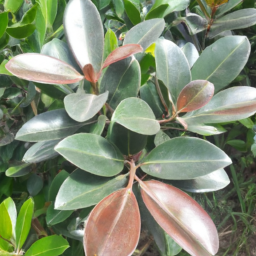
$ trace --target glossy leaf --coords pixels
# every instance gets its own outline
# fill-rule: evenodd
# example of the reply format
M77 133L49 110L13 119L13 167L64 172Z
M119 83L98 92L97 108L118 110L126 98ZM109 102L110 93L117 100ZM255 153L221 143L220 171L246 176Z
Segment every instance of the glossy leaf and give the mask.
M159 39L156 44L155 54L156 62L156 69L157 73L156 74L158 79L161 80L171 93L172 101L176 103L178 96L183 88L191 81L190 67L188 62L183 52L177 45L170 41L165 39Z
M212 38L216 36L225 31L230 30L246 28L252 26L256 24L256 10L253 8L249 8L247 9L239 10L226 15L216 20L211 27L209 34L209 37Z
M193 256L207 256L214 255L217 253L219 245L219 240L216 228L213 222L209 216L198 203L191 198L185 193L175 187L156 181L148 181L146 182L140 182L142 198L148 209L160 226L181 246L190 254Z
M166 16L164 15L169 6L168 4L163 4L158 6L154 9L154 10L148 13L145 18L147 20L148 20L155 18L162 17Z
M108 255L113 255L113 251L116 256L131 255L136 248L140 234L140 215L138 205L135 197L132 191L128 189L122 189L113 193L104 199L94 208L89 217L85 230L84 244L86 255L93 255L95 254L99 256ZM129 223L129 228L127 228L127 223Z
M81 127L91 122L83 123L79 123L71 119L68 115L64 109L59 109L57 110L49 111L36 116L24 124L21 128L16 135L17 140L34 142L45 141L53 140L62 138L71 135Z
M108 101L107 101L111 108L115 109L120 102L128 97L136 97L138 93L140 85L141 77L140 67L138 61L133 57L131 57L120 61L109 66L102 78L100 86L100 93L105 93L103 92L109 91Z
M61 236L54 235L46 237L45 237L38 240L29 248L25 254L25 256L55 256L62 255L62 254L69 246L68 242Z
M189 137L178 137L170 140L160 145L154 149L143 159L141 167L143 171L152 176L164 179L179 180L187 180L206 175L218 169L228 166L231 162L230 158L221 150L213 144L201 139Z
M193 125L193 121L191 118L191 122L190 124L189 120L185 120L180 118L182 120L187 124L187 130L204 136L208 136L221 134L227 131L222 126L218 125L212 126L214 125L208 125L196 124L194 123Z
M155 120L155 117L153 112L150 108L147 103L140 99L136 98L127 98L120 103L116 109L112 117L111 121L116 122L120 124L126 128L136 133L142 134L145 135L153 135L157 133L159 131L160 127L158 121Z
M5 0L4 2L4 6L6 11L12 11L10 12L15 13L19 10L23 3L23 0Z
M64 20L64 25L66 37L72 52L82 70L87 64L91 64L96 74L100 72L103 60L104 40L103 28L100 16L94 4L89 0L73 0L68 3L65 11Z
M207 81L203 80L196 80L189 83L189 84L185 86L179 95L177 102L177 110L180 112L190 112L198 109L204 106L205 105L210 101L214 94L214 85L211 83Z
M62 222L66 220L73 212L74 211L63 211L55 210L54 207L54 203L50 203L52 204L47 208L46 217L46 221L48 226L52 226Z
M3 12L1 13L0 14L0 22L1 26L0 27L0 38L3 36L8 25L8 12Z
M124 0L124 7L127 15L132 23L133 24L135 25L141 22L140 13L140 1L138 0Z
M191 68L199 57L199 54L196 48L192 43L189 42L187 43L182 47L182 51L183 51L189 63L190 67Z
M17 39L21 39L25 38L29 36L35 31L36 27L32 24L28 24L24 25L20 25L19 27L8 27L6 30L7 33L11 36Z
M93 124L90 129L90 133L96 134L97 135L101 135L104 130L107 118L105 115L100 115L98 118L98 119L97 123Z
M115 33L114 32L114 31L109 28L106 33L105 35L104 44L104 61L109 55L109 54L117 48L118 48L118 40Z
M222 16L225 13L231 10L241 2L243 1L241 0L234 0L230 1L227 1L229 2L224 5L221 5L216 12L215 16L218 17Z
M65 108L69 116L73 119L79 122L83 122L88 120L95 116L101 109L104 105L106 102L108 98L108 90L104 93L99 95L88 94L82 93L75 93L67 95L64 100Z
M29 54L24 54L18 55L13 58L7 63L6 68L11 73L20 78L32 81L41 83L56 84L63 84L74 83L79 81L83 79L83 76L78 73L74 68L67 64L57 59L43 55L39 54L27 53Z
M228 36L218 40L214 43L206 48L200 56L194 65L192 69L192 77L194 81L199 79L206 80L214 84L215 88L215 93L227 86L231 82L234 80L244 67L248 60L250 52L250 44L247 37L241 36ZM232 69L229 68L232 66Z
M6 176L11 177L20 177L28 174L29 172L30 174L31 168L31 164L23 164L19 165L10 167L6 170Z
M145 51L150 45L156 41L163 31L165 24L164 20L162 19L153 19L151 20L145 21L140 23L132 28L126 33L125 38L123 43L124 45L131 44L140 44Z
M80 133L69 137L61 141L55 148L56 151L63 156L69 161L85 171L101 176L109 177L117 174L121 172L123 168L124 164L123 157L117 148L101 136L96 135L92 134L84 134Z
M11 221L12 227L12 238L15 240L16 235L15 232L17 217L17 212L15 204L12 198L10 197L9 197L3 201L4 204L7 210Z
M20 250L26 240L30 230L31 224L34 208L34 203L32 199L33 198L31 198L24 202L23 204L18 215L16 226L16 244L17 250Z
M67 178L61 186L57 195L55 203L55 209L62 210L74 210L88 207L94 205L98 203L104 198L113 192L126 186L128 182L127 175L121 175L114 178L105 178L96 176L82 170L77 169ZM66 192L69 191L69 193Z

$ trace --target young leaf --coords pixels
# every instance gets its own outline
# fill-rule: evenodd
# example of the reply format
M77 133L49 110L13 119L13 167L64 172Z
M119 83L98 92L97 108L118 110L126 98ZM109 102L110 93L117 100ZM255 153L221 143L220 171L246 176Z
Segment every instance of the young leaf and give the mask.
M112 144L102 137L97 135L91 134L84 134L76 134L65 139L60 142L55 148L56 151L63 156L69 161L77 166L82 169L86 171L96 175L108 177L113 176L121 172L123 168L124 164L124 160L122 155L116 147Z
M138 98L127 98L120 103L116 109L112 117L111 121L116 122L120 124L126 128L136 133L147 135L152 135L156 134L159 130L160 126L158 122L155 118L153 111L150 108L147 103L142 100Z
M10 197L6 199L3 202L8 212L9 216L11 220L12 226L12 237L14 241L16 237L15 231L17 218L17 212L15 204L12 198Z
M23 0L5 0L4 3L4 7L6 11L12 11L10 12L15 13L19 10L23 3Z
M74 210L88 207L94 205L98 203L104 198L115 191L122 188L128 184L127 175L120 175L114 178L99 177L79 169L77 169L67 178L61 186L57 195L55 203L55 209L62 210ZM69 193L66 192L69 191Z
M207 104L210 101L214 94L214 85L211 83L207 81L203 80L196 80L189 83L189 84L185 86L179 95L177 102L177 110L180 112L190 112L200 108Z
M194 65L192 69L192 80L206 80L214 84L215 88L215 93L227 86L231 82L234 80L244 67L248 60L250 52L250 44L247 37L241 36L228 36L218 40L214 43L207 47L200 56ZM232 66L232 69L229 68Z
M199 54L196 48L192 43L189 42L187 43L182 47L182 51L183 51L189 63L190 67L191 68L192 68L194 64L197 60L199 58Z
M19 177L27 175L31 170L31 165L30 163L28 164L23 164L15 166L9 167L6 171L6 176L11 177Z
M62 254L69 246L68 242L63 237L55 235L50 236L46 237L40 239L33 244L32 245L25 254L25 256L57 256L62 255Z
M143 159L141 169L148 174L158 178L176 180L184 180L196 178L210 173L218 169L228 166L231 162L230 158L221 150L213 144L201 139L189 137L181 137L172 139L160 145L154 149Z
M84 244L86 255L96 255L100 256L107 255L113 255L113 251L116 256L131 255L136 248L140 234L140 215L138 205L135 197L132 191L127 188L116 191L104 199L94 208L89 217L85 230ZM129 224L129 227L126 225Z
M101 109L104 105L106 102L108 98L108 90L104 93L99 95L88 94L82 93L75 93L67 95L64 100L65 108L69 116L73 119L79 122L83 122L88 120L95 116ZM76 104L73 103L75 102Z
M0 22L1 26L0 27L0 38L3 36L8 25L8 12L3 12L1 13L0 14Z
M140 183L142 197L145 204L150 212L161 227L182 247L190 254L194 256L207 256L214 255L218 252L219 243L218 234L215 225L209 216L198 203L191 198L185 193L175 187L156 181L141 182Z
M109 29L108 29L105 35L104 44L104 61L109 55L109 54L117 48L118 48L118 41L116 35L113 30Z
M31 224L34 208L34 203L32 199L33 198L30 198L24 203L23 204L18 215L16 226L16 245L18 252L22 247L23 245L26 240L30 230Z
M219 6L228 2L230 0L205 0L208 6L212 8L218 6Z

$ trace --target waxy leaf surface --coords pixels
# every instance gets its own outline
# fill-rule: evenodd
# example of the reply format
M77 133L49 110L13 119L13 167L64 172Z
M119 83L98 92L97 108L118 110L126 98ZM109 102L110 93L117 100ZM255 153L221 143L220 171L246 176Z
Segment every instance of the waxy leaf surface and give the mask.
M199 55L198 51L194 45L195 44L193 44L189 42L182 47L182 51L183 51L189 63L190 67L191 68L199 57Z
M143 171L152 176L164 179L179 180L185 180L203 176L221 168L228 166L231 162L230 158L221 150L213 144L201 139L189 137L181 137L172 139L160 145L154 149L143 159L141 167Z
M6 176L11 177L19 177L27 175L31 170L31 165L30 163L28 164L23 164L15 166L9 167L6 171Z
M8 25L8 12L2 12L4 13L0 13L0 25L1 23L0 30L0 38L3 36Z
M73 212L74 211L65 211L55 210L53 201L50 206L47 208L46 217L46 221L48 226L52 226L62 222L66 220Z
M219 240L217 231L215 226L209 215L204 210L200 205L185 193L175 187L153 180L152 181L140 182L142 198L146 206L157 222L174 240L176 242L192 256L209 256L214 255L217 253L219 245Z
M86 255L108 256L112 256L114 251L115 256L131 255L136 248L140 234L140 215L138 205L135 197L132 191L128 189L122 189L113 193L104 199L94 208L89 217L85 230L84 243Z
M124 164L124 160L122 155L116 147L101 136L93 134L81 134L83 133L70 136L60 142L55 148L56 151L63 156L69 161L80 168L86 171L96 175L108 177L113 176L121 172L123 168Z
M220 6L216 12L215 17L219 17L221 16L225 13L231 10L241 2L244 0L233 0L231 1L230 1L224 5Z

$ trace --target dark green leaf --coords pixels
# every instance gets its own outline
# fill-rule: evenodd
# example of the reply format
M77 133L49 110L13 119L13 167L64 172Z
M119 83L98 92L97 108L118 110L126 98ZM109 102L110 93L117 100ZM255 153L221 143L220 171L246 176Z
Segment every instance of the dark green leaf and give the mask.
M26 25L32 23L35 19L37 11L37 5L35 5L27 11L23 16L20 22L16 23L12 26L10 27L19 27L21 25Z
M10 39L9 35L7 33L3 33L5 34L0 38L0 50L1 50L6 47Z
M29 178L27 182L27 189L30 195L33 197L39 193L43 187L43 181L41 177L35 174L32 174Z
M246 144L244 141L240 140L231 140L225 143L231 146L237 150L238 150L242 152L246 152L247 149Z
M135 25L141 22L140 13L140 1L138 0L124 0L124 7L128 17L129 17L130 21Z
M68 218L73 212L74 211L65 211L55 210L54 207L54 203L50 203L52 204L48 207L46 214L46 221L48 226L51 226L62 222Z
M8 27L6 30L7 33L11 36L18 39L22 39L27 37L31 35L34 31L36 29L35 25L31 24L26 24L28 25L22 25L18 27Z
M2 12L4 13L0 13L0 38L3 36L8 25L8 12Z
M19 165L10 167L6 170L6 176L11 177L20 177L28 174L31 170L31 164L23 164Z
M24 100L20 105L20 107L26 107L30 105L30 104L34 99L36 95L36 91L35 86L32 82L30 82L27 90L27 94L25 99Z

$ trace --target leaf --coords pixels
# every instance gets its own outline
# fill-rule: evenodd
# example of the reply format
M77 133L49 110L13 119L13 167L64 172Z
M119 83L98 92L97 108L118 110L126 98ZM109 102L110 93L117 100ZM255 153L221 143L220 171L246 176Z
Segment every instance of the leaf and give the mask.
M10 38L10 37L7 33L3 33L5 34L0 38L0 50L1 50L7 46L9 42Z
M216 12L215 17L219 17L223 15L225 13L231 10L241 2L243 1L241 0L234 0L230 1L227 1L229 2L224 5L220 6Z
M109 28L106 33L105 35L104 46L104 61L108 56L109 54L117 48L118 48L118 40L115 33L114 32L114 31Z
M177 102L177 108L178 112L190 112L201 108L205 105L210 101L214 94L214 85L211 83L207 81L203 80L196 80L189 83L189 84L185 86L179 95Z
M98 118L98 119L97 123L93 124L90 129L90 133L98 135L101 135L104 130L107 118L105 115L100 115Z
M252 8L248 8L248 9L239 10L226 15L216 20L211 27L209 34L209 38L213 38L223 32L229 30L239 29L246 28L252 26L256 24L256 10Z
M30 196L34 197L35 196L40 192L43 187L43 181L41 177L35 174L32 174L27 181L27 189L30 195Z
M205 0L205 1L210 8L211 6L211 8L219 6L228 2L230 0Z
M39 43L41 49L42 45L43 46L46 34L47 26L46 28L46 23L40 5L39 5L37 9L36 19L35 20L36 32L33 33L36 33L36 37Z
M164 179L179 180L187 180L206 175L218 169L223 168L231 164L231 160L224 152L214 145L204 140L190 137L178 137L170 140L160 145L151 151L142 161L141 169L148 174L152 176Z
M145 51L150 45L156 41L163 31L165 24L164 20L162 19L154 19L142 22L135 26L126 33L125 38L123 43L124 45L131 44L137 44L141 45L144 50Z
M183 51L189 63L190 67L191 68L192 68L194 64L199 57L199 54L196 48L192 43L189 42L187 43L182 47L182 51Z
M4 205L5 205L6 209L7 210L11 221L12 227L12 238L15 240L16 235L15 232L17 217L17 212L15 204L12 198L10 197L9 197L3 201ZM6 221L5 223L7 223Z
M50 203L52 204L47 208L46 217L46 221L48 226L52 226L62 222L66 220L73 212L74 211L63 211L55 210L54 207L54 203Z
M45 55L29 53L27 54L23 54L16 56L9 61L6 66L7 70L16 76L20 78L32 81L41 83L56 84L63 84L74 83L79 81L83 79L83 76L78 73L74 68L67 64L57 59Z
M113 176L121 172L123 168L124 164L124 160L122 155L117 148L105 139L100 136L92 134L84 134L76 134L72 136L68 137L60 142L55 148L56 151L63 156L69 161L85 171L92 173L96 175L107 177Z
M57 110L49 111L38 115L34 117L23 125L16 135L16 140L35 142L44 141L59 139L70 135L77 131L81 127L91 122L79 123L73 120L69 117L64 109L59 109Z
M16 226L16 247L18 251L22 248L23 245L26 240L30 230L31 224L34 208L34 203L32 199L33 198L31 198L24 202L23 204L18 215Z
M132 191L128 189L122 189L113 193L101 201L91 212L86 225L84 241L85 251L86 255L96 255L100 256L107 255L112 255L114 251L116 256L131 255L137 246L140 234L140 215L138 205L135 197ZM129 223L129 228L127 228L127 223ZM128 237L130 241L127 241Z
M64 100L65 108L69 116L73 119L79 122L83 122L88 120L95 116L101 109L103 107L107 100L108 96L108 90L104 93L99 95L88 94L82 93L75 93L67 95Z
M247 150L246 143L242 140L231 140L225 143L231 146L237 150L242 152L246 152Z
M100 85L100 93L105 93L103 92L109 91L108 101L107 101L111 108L115 109L121 101L129 97L136 97L138 93L140 85L141 75L139 64L137 60L133 57L131 57L120 61L109 66L102 78Z
M22 25L18 27L8 27L6 30L7 33L11 36L17 39L21 39L25 38L29 36L34 32L36 28L34 24L25 24L27 25Z
M24 108L25 107L29 106L34 99L36 95L36 90L35 86L31 81L28 86L26 97L20 105L20 107Z
M69 246L68 242L63 237L55 235L53 235L51 236L45 237L38 240L29 248L25 254L25 256L55 256L62 255L62 254Z
M23 16L21 20L21 21L18 22L11 26L12 27L19 27L21 25L26 25L32 23L35 19L37 11L37 4L36 4L32 6Z
M64 25L66 37L72 52L77 62L82 70L87 64L91 64L96 74L100 72L103 60L104 43L104 39L103 28L100 16L94 4L89 0L73 0L68 3L65 11L64 20Z
M154 19L152 18L164 17L165 15L165 13L169 6L168 4L163 4L158 6L153 10L154 11L148 13L145 18L147 20Z
M228 36L218 40L214 43L206 48L200 56L194 65L192 69L192 79L195 80L201 79L206 80L214 84L215 88L215 93L224 88L234 80L244 67L248 60L250 52L250 44L247 37L241 36ZM229 68L232 66L232 69Z
M199 204L182 191L172 186L157 181L140 182L141 192L144 203L159 225L182 247L190 254L194 256L207 256L214 255L217 253L219 245L219 240L216 228L213 222L209 216L202 208ZM190 219L192 215L194 219Z
M116 122L120 124L126 128L136 133L147 135L152 135L156 134L159 130L160 126L157 120L156 120L153 112L150 108L147 103L142 100L138 98L127 98L120 103L113 114L111 121Z
M31 164L23 164L19 165L10 167L6 170L6 176L11 177L19 177L24 176L31 172Z
M222 126L218 125L212 126L214 125L208 125L196 124L194 123L193 125L193 119L190 125L190 123L189 120L184 121L184 119L180 118L182 120L187 124L187 130L204 136L208 136L221 134L227 131Z
M191 81L191 77L189 64L183 52L177 45L172 42L168 40L163 39L159 39L156 43L155 55L156 63L156 74L158 79L161 80L171 93L172 101L176 103L178 96L183 88Z
M0 25L1 23L0 30L0 38L3 36L8 25L8 20L9 22L8 17L8 12L4 12L0 13Z
M235 121L243 119L248 117L254 114L256 110L256 89L252 87L242 86L237 86L222 91L215 95L209 103L202 108L192 113L192 115L188 116L187 115L183 116L184 120L192 125L199 124L210 124L226 122Z
M16 13L20 8L23 3L23 0L5 0L4 3L4 7L6 11L11 11L12 13Z
M114 0L116 1L112 1L115 9L115 11L119 18L120 17L121 17L124 12L124 4L122 0Z
M140 13L140 1L138 0L124 0L124 7L127 15L132 23L133 24L135 25L141 22Z
M161 130L156 134L154 141L155 146L157 147L165 142L170 140L170 138L166 133Z
M74 210L88 207L94 205L98 203L104 198L113 192L126 186L128 183L127 175L120 175L116 177L112 178L99 177L79 169L77 169L67 178L61 186L57 195L55 203L55 209L62 210ZM66 192L69 191L69 193Z

